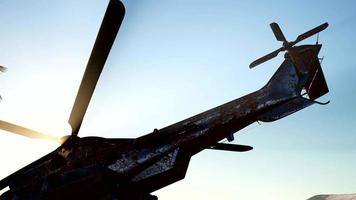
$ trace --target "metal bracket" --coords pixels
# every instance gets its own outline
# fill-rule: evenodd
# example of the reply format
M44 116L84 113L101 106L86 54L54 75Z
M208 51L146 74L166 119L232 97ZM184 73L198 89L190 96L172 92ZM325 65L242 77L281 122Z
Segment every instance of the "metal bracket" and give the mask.
M234 141L234 135L232 134L229 135L225 138L230 142Z

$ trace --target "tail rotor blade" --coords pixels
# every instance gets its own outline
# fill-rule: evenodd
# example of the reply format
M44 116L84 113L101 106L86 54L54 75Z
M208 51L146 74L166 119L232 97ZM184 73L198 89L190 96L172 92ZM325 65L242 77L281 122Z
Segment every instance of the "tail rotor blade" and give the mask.
M280 41L287 42L287 41L280 28L278 24L274 22L270 24L270 26L277 40Z
M60 143L61 142L59 138L36 131L20 126L7 122L0 120L0 129L10 132L27 137L31 138L40 139L45 139L53 141Z
M258 59L252 62L249 66L249 68L253 68L260 64L269 60L275 57L279 54L279 52L286 50L284 49L286 48L282 47L278 49Z
M81 124L93 93L100 75L108 56L117 34L123 19L125 12L123 4L118 0L110 0L110 2L107 9L96 40L88 62L81 84L70 115L69 122L72 128L72 135L77 135L79 131Z
M299 42L309 37L322 31L328 27L328 23L325 23L321 25L302 34L298 36L296 40L293 42L293 46L294 45Z

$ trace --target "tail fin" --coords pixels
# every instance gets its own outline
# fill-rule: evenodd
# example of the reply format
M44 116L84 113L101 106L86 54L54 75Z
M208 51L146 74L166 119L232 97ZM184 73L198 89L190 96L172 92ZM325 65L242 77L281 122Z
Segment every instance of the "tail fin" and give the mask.
M268 91L269 94L275 98L291 98L300 95L302 88L300 85L300 77L298 73L296 68L293 63L290 59L285 59L284 61L269 81L265 86L264 89Z
M304 88L310 99L314 100L324 95L329 92L329 90L322 70L318 56L319 50L320 52L321 45L301 45L303 46L294 47L304 64L304 66L295 66L290 58L286 58L284 61L265 87L268 89L271 94L277 95L281 95L285 97L294 97L299 95Z
M301 92L304 87L303 82L303 77L290 59L286 58L264 88L268 93L270 97L276 100L284 100L284 103L283 103L263 114L258 117L259 121L267 122L271 122L280 119L300 110L313 104L313 102L301 96Z
M258 117L259 121L269 122L277 120L296 112L313 104L318 103L323 105L328 103L321 103L314 100L326 94L329 90L317 55L318 55L321 45L304 45L299 47L295 47L298 51L299 55L302 60L304 65L300 66L295 66L289 57L287 57L277 71L272 77L268 83L264 88L268 92L269 96L275 100L286 100L274 108L263 114ZM304 98L301 92L304 88L309 98Z
M303 45L305 46L296 47L301 49L297 50L300 52L301 57L308 68L307 70L306 68L307 74L307 79L304 85L304 88L308 94L309 98L312 100L314 100L324 95L329 92L329 90L324 76L318 56L319 52L321 48L321 45Z

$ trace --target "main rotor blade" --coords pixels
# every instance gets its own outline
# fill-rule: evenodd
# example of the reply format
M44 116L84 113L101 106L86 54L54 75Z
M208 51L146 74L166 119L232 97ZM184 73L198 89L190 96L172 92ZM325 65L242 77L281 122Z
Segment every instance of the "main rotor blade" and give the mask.
M27 137L31 138L40 139L45 139L54 141L59 143L61 142L60 138L42 133L37 131L20 126L7 122L0 120L0 129L10 132Z
M270 26L277 40L280 41L287 42L287 41L280 28L278 24L274 22L270 24Z
M294 45L299 42L309 37L322 31L328 27L328 23L325 23L321 25L306 32L298 36L296 40L294 41L292 45Z
M253 68L260 64L269 60L275 57L279 54L279 52L286 50L284 49L286 48L282 47L278 49L258 59L252 62L249 66L249 68Z
M125 9L123 4L118 0L110 0L109 4L104 17L92 51L76 98L70 115L69 122L72 128L72 135L77 135L79 131L83 119L91 98L100 75L106 61L119 29L123 19L125 13Z

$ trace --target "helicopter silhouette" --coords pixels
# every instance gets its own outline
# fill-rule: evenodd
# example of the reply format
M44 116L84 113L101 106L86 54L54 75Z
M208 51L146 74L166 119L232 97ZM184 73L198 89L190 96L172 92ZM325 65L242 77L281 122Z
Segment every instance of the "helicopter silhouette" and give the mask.
M329 92L318 56L322 44L304 45L296 46L297 43L322 31L328 27L327 22L300 35L292 42L287 41L277 23L270 24L274 34L277 40L283 42L283 46L269 54L258 59L250 64L250 69L276 56L281 52L286 51L284 61L264 87L252 93L161 129L155 129L152 133L136 138L129 139L117 138L86 137L80 138L78 134L85 114L96 85L124 17L125 11L124 5L119 0L110 0L109 4L88 62L69 120L72 130L70 135L58 138L7 122L0 120L0 128L4 130L28 137L53 140L62 143L57 149L0 181L0 189L10 187L0 198L5 200L52 199L105 199L136 200L153 200L158 198L150 193L184 178L192 156L206 149L220 150L238 152L244 152L252 150L251 146L219 142L225 138L230 142L234 140L233 134L256 121L271 122L282 118L314 104L328 104L319 102L315 100Z
M7 68L5 67L0 65L0 72L6 72L7 70ZM2 100L2 97L0 95L0 100Z

